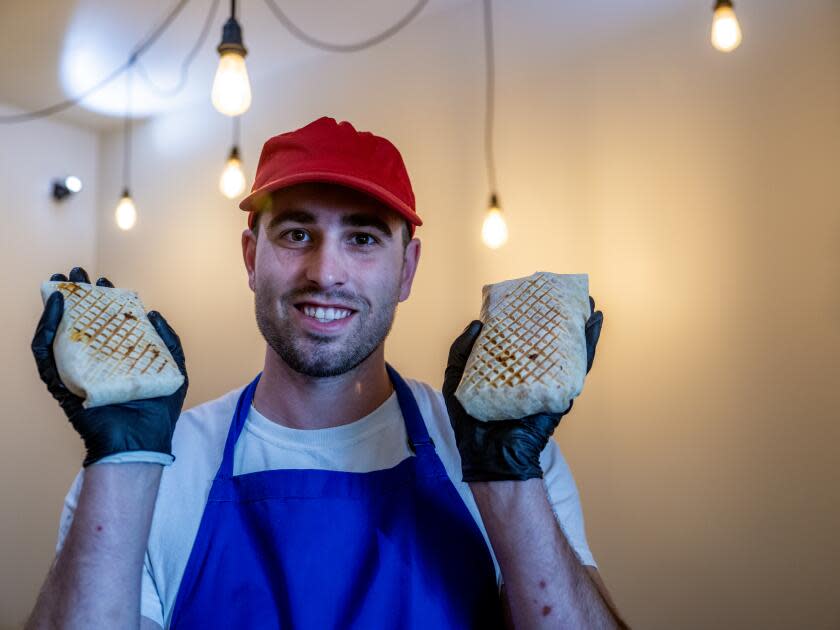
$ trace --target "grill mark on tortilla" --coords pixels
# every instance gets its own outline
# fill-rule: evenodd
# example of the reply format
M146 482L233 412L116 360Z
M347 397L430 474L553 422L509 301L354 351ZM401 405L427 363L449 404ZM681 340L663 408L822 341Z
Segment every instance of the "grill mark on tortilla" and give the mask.
M72 341L77 342L81 342L86 344L90 342L91 338L89 334L78 328L75 326L69 336Z
M153 348L153 343L147 342L146 346L141 353L127 369L130 371L139 361L149 350L151 348Z
M101 331L110 324L119 313L119 311L114 313L93 333L92 338L97 338ZM106 347L113 337L117 330L119 330L119 326L117 326L107 339L104 340L100 345L100 351Z
M521 300L524 294L533 293L532 303L552 302L554 287L549 275L539 273L504 292L500 300L493 308L494 314L488 318L475 344L478 349L486 351L501 369L493 369L493 365L474 364L464 376L459 386L465 395L483 389L510 391L523 383L540 380L543 374L556 367L562 368L561 361L565 356L546 356L545 360L550 362L539 366L539 372L535 373L533 368L525 363L525 357L533 361L540 355L534 352L547 334L542 331L538 338L532 338L525 348L515 348L521 351L510 353L506 347L496 354L493 350L500 350L499 346L516 346L521 334L529 328L524 322L536 322L537 329L564 328L560 320L570 321L570 317L558 309L542 312L521 311L511 304ZM515 321L524 320L523 325L496 328L497 324L506 320ZM489 368L495 374L489 379L478 379L475 375ZM549 316L548 321L537 322L535 318ZM513 365L508 363L512 359Z
M114 354L108 355L102 352L102 348L97 348L97 354L110 360L100 361L94 362L94 366L100 369L87 372L85 377L94 378L107 378L113 376L125 363L124 359L112 358ZM122 343L128 339L140 323L136 322L126 333L122 340L114 351L118 350L122 345ZM123 329L118 328L118 331Z
M534 278L520 283L504 295L503 299L494 308L497 314L489 319L475 343L480 347L492 343L491 347L494 348L501 343L513 344L513 339L508 341L507 337L518 337L516 329L494 329L495 324L508 318L509 314L506 310L511 308L511 302L519 299L524 294L533 290L536 294L536 301L541 302L546 298L550 299L553 287L545 275L539 274ZM529 380L530 371L522 372L515 369L515 364L519 361L518 357L509 353L506 348L501 354L502 360L495 356L494 357L503 367L501 373L497 372L498 380L481 381L471 378L472 374L468 374L464 386L464 392L468 392L481 386L504 390ZM559 314L564 319L569 319L556 311L551 311L551 318L548 323L552 325ZM496 336L492 340L488 340L484 334L484 329L491 329ZM533 321L529 313L520 312L514 308L515 313ZM514 365L508 365L508 360L514 360ZM551 368L544 367L543 372ZM475 365L473 371L479 368Z
M95 306L100 306L99 312L95 315L90 316L90 321L91 323L96 321L100 315L105 312L109 304L109 302L102 303L101 296L96 296L90 304L82 311L76 314L74 314L76 322L80 322L84 317L88 315ZM83 302L84 298L90 295L90 291L86 291L79 299L71 304L71 308L75 308L77 304ZM87 329L89 325L82 324Z
M127 341L136 328L140 325L138 321L130 330L127 330L121 340L117 344L116 348L114 348L114 352L120 348L126 340ZM116 334L125 330L125 323L122 327L118 324L108 338L102 343L101 348L103 348L113 339ZM117 314L117 312L110 320L109 318L109 323Z
M68 317L62 335L64 339L75 341L82 364L87 363L85 373L77 376L88 381L104 379L116 374L130 378L143 374L148 376L172 370L167 350L159 341L155 342L154 331L146 317L137 315L145 313L137 295L129 292L118 294L70 282L62 282L53 286L65 296L65 313ZM130 374L130 370L141 364L150 350L153 355L143 369ZM131 363L130 356L144 345L145 349ZM118 308L113 315L109 311L115 304ZM116 347L109 346L112 340L116 342ZM114 330L108 332L108 326L113 326ZM86 343L78 345L82 340Z
M154 355L153 359L149 362L143 370L141 370L141 374L143 374L149 369L160 356L160 350L153 346L152 347L152 354Z
M60 290L65 290L72 295L77 293L81 289L80 285L74 283L68 282L62 282L56 287Z
M110 360L96 362L90 367L94 368L84 375L89 378L110 377L122 364L122 360L113 358L114 353L123 343L118 344L117 348L113 349L110 354L104 351L108 343L117 332L124 329L117 325L110 337L103 343L93 348L95 354ZM115 300L107 300L103 294L99 293L94 297L92 302L82 311L78 315L74 314L79 322L86 315L91 317L91 322L95 322ZM71 300L71 309L75 307L92 293L83 289L81 293L74 293L75 300ZM130 330L126 331L123 341L128 339L139 323L138 321ZM88 315L95 306L101 307L95 316ZM106 374L102 374L105 370L109 370ZM73 287L78 285L69 285Z

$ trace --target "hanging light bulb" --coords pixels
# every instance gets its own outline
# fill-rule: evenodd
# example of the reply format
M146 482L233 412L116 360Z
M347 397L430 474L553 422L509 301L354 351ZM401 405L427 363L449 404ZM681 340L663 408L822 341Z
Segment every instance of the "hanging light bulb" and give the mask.
M251 90L245 60L247 51L243 44L242 31L240 26L235 17L235 0L231 0L231 15L223 27L222 40L217 49L221 56L212 87L211 98L213 105L220 113L230 116L238 116L249 109L251 102Z
M123 182L124 186L122 194L115 211L115 217L118 227L124 230L130 230L135 225L137 218L137 211L129 191L129 187L131 168L131 145L132 133L131 112L132 96L131 83L132 75L131 71L136 60L136 56L133 56L126 77L126 110L124 118L123 139L124 154L123 159Z
M129 230L135 225L137 217L137 211L128 189L125 188L116 209L115 216L117 224L122 230Z
M508 233L507 226L498 203L496 194L492 194L490 200L488 211L483 223L482 230L482 239L485 245L493 249L497 249L506 243L508 238Z
M711 33L711 40L714 47L723 52L730 52L739 46L742 40L742 36L740 26L733 8L731 0L717 0L714 11L713 21Z
M234 146L231 150L228 160L219 180L219 186L221 191L227 198L232 199L240 196L245 189L246 185L246 181L239 157L238 147Z

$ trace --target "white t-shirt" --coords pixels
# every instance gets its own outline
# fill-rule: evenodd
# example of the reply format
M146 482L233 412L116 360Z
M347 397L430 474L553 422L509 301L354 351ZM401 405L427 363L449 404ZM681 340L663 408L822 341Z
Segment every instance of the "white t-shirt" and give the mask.
M180 414L173 437L174 463L163 470L144 561L141 597L141 614L165 628L169 627L173 606L200 523L213 479L220 465L224 446L234 410L244 386ZM394 467L412 453L408 447L406 429L397 398L394 391L383 404L364 418L342 426L315 430L292 429L273 422L260 414L252 405L234 452L234 475L273 469L320 469L353 472L366 472ZM421 382L406 378L440 458L450 478L476 522L490 548L499 585L501 575L475 501L467 483L462 482L461 463L442 393ZM585 537L583 516L574 479L556 442L550 439L540 458L546 489L556 517L582 564L596 566ZM60 550L72 521L83 479L83 467L77 475L66 497L61 517L56 552Z

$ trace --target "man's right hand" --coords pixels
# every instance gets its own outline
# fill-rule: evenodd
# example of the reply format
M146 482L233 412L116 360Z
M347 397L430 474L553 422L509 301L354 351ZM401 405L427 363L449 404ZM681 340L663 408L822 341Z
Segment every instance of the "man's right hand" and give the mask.
M50 393L59 403L73 426L81 436L87 449L87 455L83 463L84 468L110 455L132 452L129 462L165 463L161 460L175 461L171 451L172 435L182 407L188 386L184 354L179 337L158 312L150 311L147 317L169 350L184 377L184 384L171 395L85 409L80 398L68 390L59 377L53 354L53 341L63 313L63 295L58 291L52 293L46 303L31 345L40 376ZM84 269L76 267L69 273L69 282L91 283ZM96 281L97 286L114 287L108 279L102 278ZM51 281L68 281L64 274L53 274Z

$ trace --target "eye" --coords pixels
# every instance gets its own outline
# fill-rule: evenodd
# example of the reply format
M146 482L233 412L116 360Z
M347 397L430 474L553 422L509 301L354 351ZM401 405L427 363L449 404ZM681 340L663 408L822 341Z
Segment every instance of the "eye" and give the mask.
M281 236L285 237L289 236L293 242L306 242L302 239L307 238L308 234L304 229L293 229L286 232Z
M357 233L352 236L353 241L354 239L354 244L362 246L372 245L377 243L378 241L375 237L370 234L366 233ZM368 242L361 242L357 239L366 239Z

